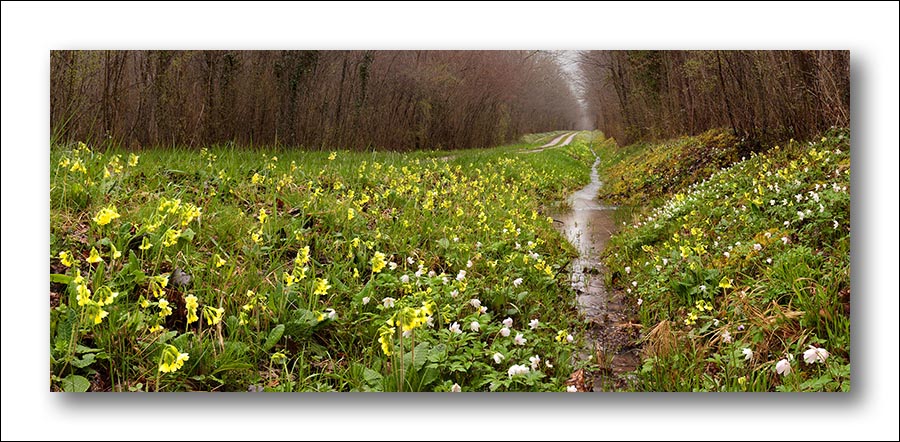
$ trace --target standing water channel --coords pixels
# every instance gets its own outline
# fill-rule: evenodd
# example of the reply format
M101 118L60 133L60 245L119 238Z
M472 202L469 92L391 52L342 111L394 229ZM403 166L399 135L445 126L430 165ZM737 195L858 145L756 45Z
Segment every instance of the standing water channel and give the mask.
M571 209L554 217L557 228L577 250L580 256L570 263L571 284L577 295L578 308L581 315L590 325L587 340L589 344L579 357L583 360L591 359L590 367L585 371L576 371L573 381L580 390L599 391L623 386L627 381L622 375L635 369L640 362L636 347L632 346L640 326L628 320L627 308L623 294L606 287L603 276L605 272L600 257L616 227L615 216L616 207L602 205L597 200L598 191L602 185L597 169L600 159L592 149L596 159L592 167L590 183L570 196L569 201Z

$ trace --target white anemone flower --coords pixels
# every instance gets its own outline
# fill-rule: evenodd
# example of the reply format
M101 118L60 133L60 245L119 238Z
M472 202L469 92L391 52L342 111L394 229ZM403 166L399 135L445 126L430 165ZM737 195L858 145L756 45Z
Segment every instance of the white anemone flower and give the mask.
M524 365L514 364L514 365L510 367L508 371L508 375L510 378L514 376L527 373L530 371L529 367L528 367Z
M816 347L812 345L804 352L804 360L807 364L818 363L824 363L826 359L830 356L829 352L823 348Z
M786 359L782 359L776 363L776 372L781 375L787 375L791 373L791 367L790 362Z

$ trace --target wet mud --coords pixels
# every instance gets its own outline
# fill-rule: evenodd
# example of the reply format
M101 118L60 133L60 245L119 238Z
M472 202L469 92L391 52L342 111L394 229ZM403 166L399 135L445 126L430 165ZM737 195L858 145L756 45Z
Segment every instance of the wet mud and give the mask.
M583 380L578 390L601 391L623 388L633 380L626 374L636 369L640 362L638 349L634 344L639 337L640 325L635 322L622 292L610 289L604 283L605 269L599 259L611 236L616 230L615 213L616 207L602 205L596 198L601 183L597 169L599 158L593 164L590 183L569 197L571 210L554 216L556 227L579 252L579 257L572 261L569 269L572 287L577 292L577 302L580 314L589 323L588 344L580 356L590 361L589 367L585 372L576 374Z

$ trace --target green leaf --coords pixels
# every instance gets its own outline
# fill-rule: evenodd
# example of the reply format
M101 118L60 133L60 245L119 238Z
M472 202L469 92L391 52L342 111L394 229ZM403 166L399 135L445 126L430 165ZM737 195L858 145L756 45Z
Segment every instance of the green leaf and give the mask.
M263 347L264 351L268 351L275 346L282 337L284 333L285 329L285 324L280 324L273 328L270 332L267 338Z
M180 237L185 239L185 240L189 242L193 240L195 236L195 232L190 228L186 228L185 230L181 232Z
M419 371L424 365L430 352L430 344L426 341L424 341L415 346L415 359L412 360L412 352L404 353L404 365L413 364L413 371Z
M88 366L95 362L95 354L91 353L87 353L80 359L73 359L71 362L72 365L77 368L83 368Z
M53 283L59 283L68 285L72 282L73 278L70 276L62 274L50 274L50 282Z
M363 376L366 383L369 387L376 391L381 391L383 382L383 376L379 373L369 368L365 368L363 372Z
M90 382L85 377L77 375L70 375L61 380L61 386L64 392L86 392L90 387Z
M447 238L443 238L439 240L438 241L438 245L439 245L444 248L449 248L450 243L448 239Z
M103 350L99 349L92 348L79 344L77 344L75 349L75 353L79 354L88 353L95 353L100 352Z
M101 260L98 264L93 276L93 288L100 288L103 284L105 272L105 262Z

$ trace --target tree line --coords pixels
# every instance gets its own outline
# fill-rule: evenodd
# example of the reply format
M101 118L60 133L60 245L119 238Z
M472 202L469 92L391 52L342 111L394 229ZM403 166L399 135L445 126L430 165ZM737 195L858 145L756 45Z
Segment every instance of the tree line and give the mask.
M78 141L107 142L130 147L146 147L162 145L199 146L230 142L242 145L274 145L325 148L413 150L417 149L453 149L491 146L506 143L526 133L574 128L579 116L577 100L553 55L542 51L343 51L294 50L269 51L159 50L124 51L112 50L88 51L52 50L50 58L50 84L51 132L54 142Z
M697 133L716 127L731 129L737 136L758 141L792 138L807 139L832 126L850 126L850 74L849 51L773 51L751 50L729 51L641 50L637 51L584 51L579 54L577 63L581 73L579 86L595 126L622 143Z

